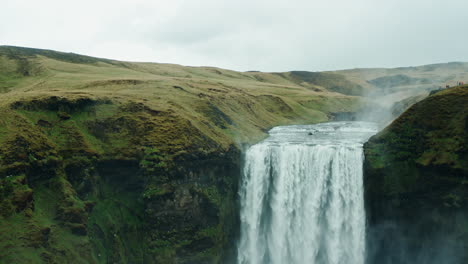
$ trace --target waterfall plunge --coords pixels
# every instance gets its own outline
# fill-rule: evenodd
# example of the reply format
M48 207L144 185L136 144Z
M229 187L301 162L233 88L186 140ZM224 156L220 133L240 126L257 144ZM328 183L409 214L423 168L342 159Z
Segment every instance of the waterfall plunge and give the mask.
M365 257L365 216L363 195L362 172L363 157L362 144L378 130L374 124L361 122L338 122L307 126L277 127L270 131L270 137L264 141L249 148L246 154L243 179L241 187L241 237L238 249L238 264L299 264L306 263L329 264L363 264Z

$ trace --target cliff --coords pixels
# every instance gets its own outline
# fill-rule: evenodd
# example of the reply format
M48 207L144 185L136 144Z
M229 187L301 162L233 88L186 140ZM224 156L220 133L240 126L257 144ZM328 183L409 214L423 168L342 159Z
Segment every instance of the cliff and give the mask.
M442 73L452 76L465 71L465 65L460 65L449 71L442 66L387 70L356 70L337 72L288 72L282 73L238 72L210 67L191 67L169 64L125 62L46 50L0 46L0 184L0 263L228 263L234 259L239 215L237 200L242 147L265 138L267 129L279 125L316 123L337 119L353 119L358 112L372 112L377 101L360 96L378 87L372 87L372 80L386 75L407 74L413 78L439 75L438 69L443 67ZM387 164L401 160L389 156L415 154L401 146L387 145L382 142L365 146L368 154L388 151L389 155L376 155L368 160L367 168L370 172L366 186L375 185L369 195L377 197L369 207L381 204L393 210L387 202L401 199L393 193L413 192L392 183L396 174L388 172L390 189L380 190L381 174ZM460 138L438 132L430 135L433 150L411 161L407 168L449 168L450 175L464 174L466 152ZM442 208L462 205L465 198L457 191L443 199ZM411 138L422 140L425 128L418 128L386 133L392 135L409 132ZM396 91L415 88L404 83ZM373 215L371 223L379 224L382 220ZM445 91L429 97L435 98L451 92ZM450 100L446 111L457 105ZM442 124L449 126L460 124L454 121ZM454 181L444 176L440 181ZM425 85L416 89L427 90ZM445 136L439 143L439 135Z
M372 138L365 145L365 173L364 178L365 196L368 218L368 237L369 263L466 263L468 259L468 177L468 86L447 89L434 94L412 106L397 119L381 132Z
M238 225L237 185L239 181L242 145L261 140L269 128L277 125L321 122L329 120L333 113L358 111L365 99L335 92L317 84L301 81L290 73L244 73L208 67L184 67L179 65L123 62L52 51L2 46L0 50L0 179L0 263L224 263L233 258Z

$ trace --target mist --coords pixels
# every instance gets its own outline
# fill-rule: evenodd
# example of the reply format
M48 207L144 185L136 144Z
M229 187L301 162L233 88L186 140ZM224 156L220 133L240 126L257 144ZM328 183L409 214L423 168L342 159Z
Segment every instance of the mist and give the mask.
M456 231L463 223L466 215L462 213L457 213L450 215L450 219L435 219L431 212L418 211L411 213L405 217L400 215L389 215L385 221L378 223L374 223L367 227L367 263L370 264L376 263L383 264L399 263L404 264L408 263L441 264L458 264L464 262L464 258L466 253L460 236Z

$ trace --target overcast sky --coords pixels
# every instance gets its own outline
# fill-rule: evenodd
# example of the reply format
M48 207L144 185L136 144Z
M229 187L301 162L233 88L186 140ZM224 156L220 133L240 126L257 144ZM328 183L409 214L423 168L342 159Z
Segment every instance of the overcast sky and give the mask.
M292 70L320 71L361 67L386 67L409 66L452 61L468 61L468 0L290 0L286 1L264 0L89 0L72 1L62 0L2 0L0 7L0 45L11 45L50 49L121 60L160 62L199 66L214 66L237 70L285 71Z

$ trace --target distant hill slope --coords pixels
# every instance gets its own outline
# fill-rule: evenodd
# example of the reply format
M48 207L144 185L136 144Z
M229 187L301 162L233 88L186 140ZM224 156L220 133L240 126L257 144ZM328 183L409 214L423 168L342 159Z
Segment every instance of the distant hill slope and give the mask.
M337 71L336 73L343 75L349 80L360 84L365 87L373 86L378 89L390 89L394 92L403 90L420 92L424 90L430 90L441 86L445 87L447 84L451 86L456 86L460 80L466 82L468 79L468 63L464 62L451 62L449 63L436 64L413 67L389 68L381 68L357 69Z
M30 48L26 48L13 46L0 46L0 55L6 56L12 59L19 58L19 59L29 57L29 58L39 56L44 56L49 58L72 63L79 63L88 64L92 63L103 62L112 63L112 60L106 59L97 58L73 53L68 53L50 50Z
M366 91L364 89L361 85L352 82L346 79L346 77L342 75L334 73L313 72L299 71L291 71L291 79L296 80L300 84L310 84L322 86L331 91L337 92L350 95L364 95Z

